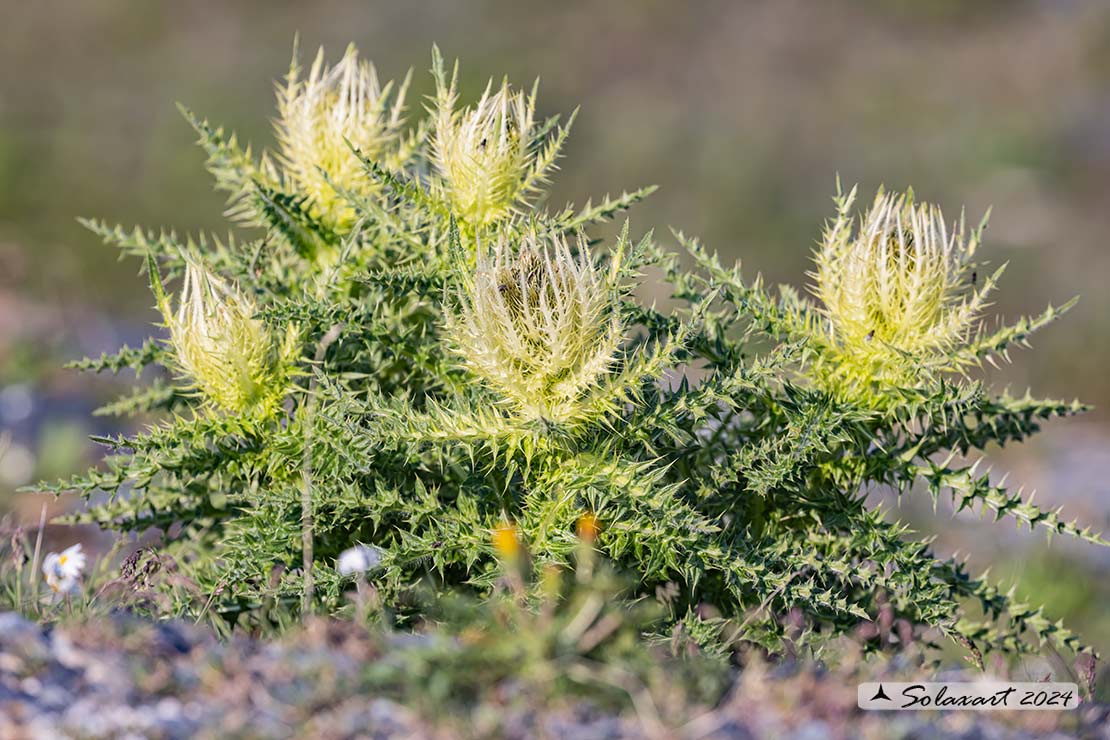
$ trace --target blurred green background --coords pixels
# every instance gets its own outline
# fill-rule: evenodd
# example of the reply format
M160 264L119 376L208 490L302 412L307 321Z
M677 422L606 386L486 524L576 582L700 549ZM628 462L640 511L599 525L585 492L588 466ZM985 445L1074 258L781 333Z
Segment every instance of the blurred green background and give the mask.
M10 490L35 478L62 474L94 458L86 433L114 429L114 422L87 418L105 383L58 370L60 361L142 339L152 302L134 263L123 262L75 223L76 215L175 228L183 232L226 228L191 131L173 106L179 100L260 146L269 145L274 82L287 68L295 32L307 54L323 43L334 58L353 40L387 79L416 68L414 109L429 89L430 46L462 58L464 87L472 91L505 72L520 85L540 76L543 114L583 107L550 199L556 205L646 184L661 184L661 191L631 214L634 230L677 226L774 281L803 285L809 255L831 206L836 174L870 194L878 184L914 188L955 218L964 204L973 220L994 205L984 258L1010 265L992 311L1009 318L1081 294L1080 306L992 377L996 384L1093 402L1101 409L1083 420L1052 424L1041 441L997 458L1013 484L1040 488L1037 502L1057 504L1096 528L1110 528L1110 413L1110 253L1104 243L1110 227L1110 4L1104 0L785 0L757 2L341 2L90 0L0 0L0 475L0 511L14 508L18 519L37 519L38 499L13 499ZM1026 592L1049 597L1050 610L1096 632L1095 641L1110 646L1110 555L1026 533L1005 537L969 521L923 516L921 526L941 536L940 548L968 550L979 567L994 562ZM919 519L919 504L907 500L899 515Z

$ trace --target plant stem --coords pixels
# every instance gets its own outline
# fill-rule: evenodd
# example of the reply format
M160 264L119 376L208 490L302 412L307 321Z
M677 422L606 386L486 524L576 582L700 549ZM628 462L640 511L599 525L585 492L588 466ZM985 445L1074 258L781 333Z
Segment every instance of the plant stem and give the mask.
M312 487L313 471L312 449L316 400L317 379L314 375L309 384L308 399L305 410L302 458L302 515L301 519L303 564L303 589L302 614L311 613L314 600L314 586L313 563L314 558L313 509ZM322 362L330 345L335 342L343 328L343 324L336 324L319 340L314 357L314 364L318 365Z
M37 582L38 578L41 549L44 533L48 505L44 503L41 510L39 523L35 546L33 554L30 581L30 588L32 595L37 593Z

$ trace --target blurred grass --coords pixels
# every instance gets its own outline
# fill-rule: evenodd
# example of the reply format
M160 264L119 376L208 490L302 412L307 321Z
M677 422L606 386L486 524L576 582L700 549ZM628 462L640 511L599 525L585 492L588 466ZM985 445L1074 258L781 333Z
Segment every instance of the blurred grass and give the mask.
M1110 646L1110 612L1105 608L1110 601L1110 583L1099 569L1067 557L1058 552L1036 553L1003 560L993 572L1003 582L1016 583L1016 598L1027 603L1045 604L1051 618L1065 618L1068 628L1089 639L1105 659Z
M583 107L550 199L555 205L654 182L663 188L632 215L634 230L677 226L770 279L802 285L811 249L830 210L836 175L871 189L913 185L921 197L941 203L953 219L965 203L973 220L995 205L984 258L1010 264L994 309L1008 317L1082 294L1080 305L993 379L1044 394L1110 405L1110 291L1109 210L1110 194L1110 4L1102 0L933 0L712 1L682 6L657 0L642 2L339 2L88 0L0 1L0 327L0 386L23 380L61 395L61 419L36 428L24 444L42 446L36 474L56 474L75 463L74 424L87 410L72 393L83 382L53 370L57 363L119 337L88 317L103 311L112 325L139 326L152 317L149 297L133 263L121 263L73 220L79 215L190 231L227 229L190 130L174 109L179 100L259 145L269 145L274 81L286 70L295 32L307 54L323 43L336 56L353 39L388 79L415 67L414 109L422 105L432 42L463 61L463 82L469 92L504 72L520 85L540 76L543 114ZM1054 566L1034 548L1022 571L1024 588L1060 587L1060 614L1091 615L1089 575L1053 581Z

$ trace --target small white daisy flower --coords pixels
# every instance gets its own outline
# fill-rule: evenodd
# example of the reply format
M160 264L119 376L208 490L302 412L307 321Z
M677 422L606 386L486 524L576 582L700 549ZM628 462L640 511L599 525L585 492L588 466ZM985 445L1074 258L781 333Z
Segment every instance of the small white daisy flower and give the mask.
M337 571L342 576L347 576L357 573L364 573L376 569L382 563L382 551L376 547L359 544L342 552L337 561Z
M44 560L42 568L46 582L56 594L72 594L79 591L81 578L86 564L86 557L82 550L82 545L78 543L64 550L60 553L48 553Z

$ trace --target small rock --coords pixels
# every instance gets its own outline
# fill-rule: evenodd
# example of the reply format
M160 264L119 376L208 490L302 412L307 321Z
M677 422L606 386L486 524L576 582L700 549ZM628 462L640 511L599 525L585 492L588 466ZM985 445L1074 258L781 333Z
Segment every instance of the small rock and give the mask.
M41 662L49 659L50 653L41 628L14 612L1 612L0 617L0 650L17 656L25 661Z

